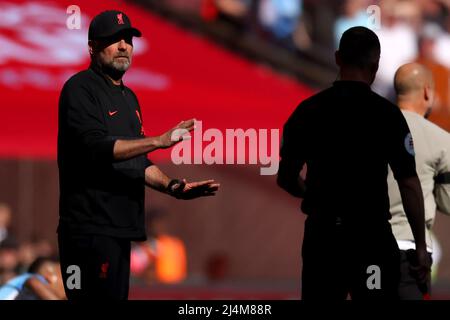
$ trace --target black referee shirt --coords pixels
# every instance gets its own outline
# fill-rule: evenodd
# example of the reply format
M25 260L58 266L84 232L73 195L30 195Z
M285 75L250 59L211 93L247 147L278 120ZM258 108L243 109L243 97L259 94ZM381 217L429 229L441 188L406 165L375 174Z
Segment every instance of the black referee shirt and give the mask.
M136 139L144 136L141 112L137 98L131 90L123 85L117 86L101 72L99 68L92 65L89 69L78 73L70 78L65 84L60 95L59 108L58 157L60 188L60 218L58 232L62 232L100 234L135 240L145 240L144 194L145 196L145 170L151 163L145 155L127 161L114 161L113 156L113 147L116 139Z
M390 218L387 182L388 164L390 165L397 180L409 177L416 176L414 151L408 126L399 108L382 97L373 92L366 83L354 81L336 81L332 87L317 94L301 103L290 117L284 127L280 167L280 172L288 170L282 174L296 179L303 165L307 164L306 191L302 205L302 211L308 215L329 216L340 216L350 221L361 222L386 221Z

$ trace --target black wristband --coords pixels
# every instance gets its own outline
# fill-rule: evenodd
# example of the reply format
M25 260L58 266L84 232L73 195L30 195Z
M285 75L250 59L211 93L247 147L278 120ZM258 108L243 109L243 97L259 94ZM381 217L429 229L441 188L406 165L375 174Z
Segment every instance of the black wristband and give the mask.
M173 186L177 184L182 185L184 185L184 183L182 180L176 179L172 179L169 183L167 187L167 192L168 194L177 198L181 194L180 189L181 188L177 188L178 191L175 191L173 188Z

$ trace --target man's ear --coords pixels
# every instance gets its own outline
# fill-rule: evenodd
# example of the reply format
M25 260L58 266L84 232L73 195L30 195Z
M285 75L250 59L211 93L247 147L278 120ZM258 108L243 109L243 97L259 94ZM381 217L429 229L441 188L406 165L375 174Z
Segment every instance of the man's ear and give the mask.
M88 46L89 54L92 56L94 54L95 50L95 42L93 40L89 40L88 42Z
M431 88L427 85L425 85L423 89L423 92L425 101L428 101L431 97L431 90L430 92Z

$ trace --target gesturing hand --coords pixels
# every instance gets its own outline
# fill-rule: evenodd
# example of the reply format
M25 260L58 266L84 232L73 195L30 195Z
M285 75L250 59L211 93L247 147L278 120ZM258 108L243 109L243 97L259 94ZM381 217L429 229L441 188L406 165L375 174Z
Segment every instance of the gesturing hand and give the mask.
M214 180L207 180L187 183L186 178L182 180L173 180L173 183L169 184L169 188L168 192L176 198L181 199L188 200L200 197L209 196L214 196L216 191L219 189L220 184L215 182Z
M164 148L162 149L168 148L183 140L183 135L191 131L195 128L195 119L191 119L186 121L182 121L176 126L163 134L163 135L159 136L160 146L160 148Z

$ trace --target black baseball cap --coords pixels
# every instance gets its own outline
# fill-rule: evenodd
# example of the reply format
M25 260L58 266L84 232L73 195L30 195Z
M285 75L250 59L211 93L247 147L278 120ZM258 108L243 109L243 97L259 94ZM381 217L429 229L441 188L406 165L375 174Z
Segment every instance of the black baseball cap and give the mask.
M127 15L121 11L113 10L110 10L102 12L93 18L89 26L88 39L91 40L111 37L122 31L126 30L130 32L134 36L139 37L143 34L137 29L131 26L131 22Z

